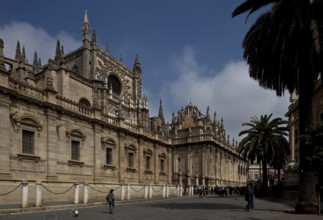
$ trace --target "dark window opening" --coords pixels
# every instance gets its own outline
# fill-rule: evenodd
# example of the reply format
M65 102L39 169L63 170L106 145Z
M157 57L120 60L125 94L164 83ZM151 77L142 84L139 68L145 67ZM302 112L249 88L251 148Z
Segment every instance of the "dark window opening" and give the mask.
M113 93L114 93L118 95L122 94L121 93L121 84L119 80L116 76L112 75L111 74L108 78L108 86L112 86L112 89Z
M23 130L22 133L22 139L23 137L22 146L22 153L29 154L33 154L34 148L34 132L25 130Z
M106 150L106 164L112 164L112 149L108 148Z
M79 160L79 147L80 143L81 142L77 141L72 140L71 145L71 159L74 160Z
M128 166L129 168L133 168L134 166L134 153L130 152L128 154Z

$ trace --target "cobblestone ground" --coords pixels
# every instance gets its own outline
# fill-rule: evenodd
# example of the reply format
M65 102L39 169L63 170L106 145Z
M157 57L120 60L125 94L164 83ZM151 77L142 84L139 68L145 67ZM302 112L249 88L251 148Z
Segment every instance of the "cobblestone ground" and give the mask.
M302 215L288 213L293 210L294 202L286 203L276 202L255 198L255 208L249 212L244 211L245 202L242 197L222 197L208 196L204 198L192 197L186 198L163 200L138 202L119 204L117 203L113 214L109 214L106 206L83 208L78 209L79 213L77 220L98 220L102 219L127 220L176 220L209 220L213 219L222 220L240 219L255 220L312 220L323 219L323 216L313 215ZM29 220L66 220L74 219L71 215L71 209L66 210L39 212L35 213L8 215L0 217L1 220L9 220L18 219Z

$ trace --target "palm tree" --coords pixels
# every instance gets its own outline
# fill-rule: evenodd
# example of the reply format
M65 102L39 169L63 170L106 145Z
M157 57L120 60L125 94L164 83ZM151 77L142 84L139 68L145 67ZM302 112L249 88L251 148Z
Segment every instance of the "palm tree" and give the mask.
M290 93L296 91L299 97L298 101L299 119L299 129L300 135L304 134L307 128L312 125L312 100L314 87L322 72L323 68L323 13L323 1L319 0L245 0L242 4L235 9L232 14L233 17L243 13L249 11L248 16L261 8L270 9L257 19L246 35L243 42L244 53L244 57L249 65L249 72L251 77L259 81L259 84L263 87L275 90L278 96L282 96L287 88ZM300 181L299 198L295 208L297 212L301 212L314 213L318 206L318 202L315 196L315 173L306 163L305 157L307 149L301 139L300 142Z
M270 165L276 170L278 170L278 180L279 184L281 181L280 176L281 178L281 170L283 169L287 162L289 158L290 152L289 144L287 142L286 146L285 144L278 147L281 147L281 149L279 149L273 157L273 159Z
M280 159L280 155L285 155L289 153L289 145L286 137L288 134L288 130L287 126L288 122L278 118L271 119L272 114L268 115L261 116L260 119L254 116L250 119L253 119L248 123L243 123L242 126L248 126L249 128L240 132L238 136L246 135L239 144L238 151L243 158L248 159L252 163L257 159L262 165L263 180L262 185L263 192L265 196L268 194L268 184L267 165L273 162L274 159Z

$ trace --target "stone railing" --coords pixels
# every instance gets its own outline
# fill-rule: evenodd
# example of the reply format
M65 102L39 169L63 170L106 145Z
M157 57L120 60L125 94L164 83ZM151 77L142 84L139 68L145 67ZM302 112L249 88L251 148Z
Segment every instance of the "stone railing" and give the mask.
M106 123L115 125L119 124L116 122L118 122L116 117L110 116L105 114L101 114L101 120L105 122Z
M130 124L131 123L126 123L125 121L124 125L124 129L125 128L130 131L134 132L138 132L138 128L137 127Z
M66 99L68 98L60 97L58 95L57 100L57 104L69 110L82 114L89 115L87 116L92 115L92 110L90 106L86 106L78 103L72 100Z
M45 92L37 88L30 85L24 84L15 80L11 79L9 81L9 88L13 90L22 95L28 96L39 100L44 100L45 98Z

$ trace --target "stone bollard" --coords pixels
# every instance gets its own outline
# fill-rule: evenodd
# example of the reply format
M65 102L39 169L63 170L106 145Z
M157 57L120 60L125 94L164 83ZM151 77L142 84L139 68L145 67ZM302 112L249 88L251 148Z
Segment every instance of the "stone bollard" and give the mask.
M125 185L121 185L121 201L124 201L125 199Z
M146 184L144 187L144 199L147 199L148 197L148 187Z
M191 191L190 189L191 193L191 196L194 196L194 188L195 187L191 186Z
M79 204L79 183L74 183L74 204Z
M166 198L169 198L169 187L170 186L166 185Z
M151 199L152 199L152 186L153 185L149 184L149 193L148 198Z
M36 184L36 192L35 190L36 194L36 202L35 206L37 207L41 207L42 205L42 185L41 181L37 181Z
M161 186L163 187L162 190L162 198L165 198L166 196L166 185Z
M130 195L131 197L130 192L130 186L131 185L127 184L127 199L129 202L130 199Z
M88 184L86 183L84 183L84 187L83 191L84 195L83 200L83 204L87 204L88 202L89 192L88 188Z
M24 181L26 180L22 181L22 202L21 207L23 208L27 208L29 206L28 201L28 181Z

